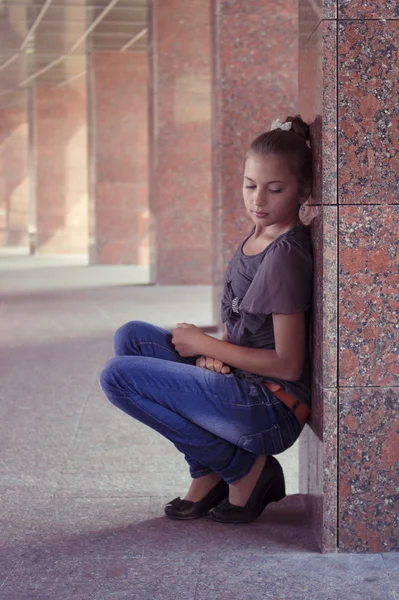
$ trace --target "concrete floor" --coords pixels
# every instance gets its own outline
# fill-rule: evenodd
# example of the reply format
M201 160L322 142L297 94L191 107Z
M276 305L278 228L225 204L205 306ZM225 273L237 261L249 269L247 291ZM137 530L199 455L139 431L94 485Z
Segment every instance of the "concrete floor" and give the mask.
M146 270L127 267L84 267L84 260L46 259L4 256L0 258L0 397L1 436L0 477L0 600L169 600L266 600L399 599L399 555L320 555L305 515L298 490L297 445L279 457L285 469L289 498L268 508L259 521L247 526L223 526L206 519L187 523L169 521L162 516L165 501L183 493L189 482L185 461L170 443L108 404L98 385L98 375L111 353L112 332L125 321L140 318L170 329L178 321L194 322L201 327L211 324L211 289L206 287L157 287L145 285L148 277Z

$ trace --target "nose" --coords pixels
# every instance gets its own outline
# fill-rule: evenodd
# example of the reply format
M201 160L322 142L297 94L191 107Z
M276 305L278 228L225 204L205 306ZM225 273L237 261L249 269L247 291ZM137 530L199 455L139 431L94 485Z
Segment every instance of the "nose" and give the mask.
M264 194L259 190L258 191L255 198L255 207L259 207L260 208L264 207L266 199Z

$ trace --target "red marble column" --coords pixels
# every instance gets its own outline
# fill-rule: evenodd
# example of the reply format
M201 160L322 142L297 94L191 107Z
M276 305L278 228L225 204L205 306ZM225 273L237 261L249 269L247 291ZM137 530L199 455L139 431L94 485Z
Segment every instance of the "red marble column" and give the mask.
M337 154L336 133L337 111L336 101L337 87L336 56L336 40L337 28L334 3L324 2L319 13L315 12L312 3L300 2L299 39L300 43L299 66L299 106L302 116L311 124L313 153L315 158L315 177L313 193L313 203L319 206L320 213L312 225L315 270L313 374L312 391L312 412L310 426L306 426L300 438L300 491L307 494L307 502L314 530L322 551L326 552L337 551L337 411L338 401L337 378L337 346L338 342L337 321L338 302L337 289L338 284L337 175Z
M239 0L214 0L213 5L213 91L214 97L213 134L214 144L213 177L214 201L213 218L214 258L214 295L215 317L219 321L220 296L226 265L238 242L250 231L251 223L244 210L242 198L242 170L245 153L252 139L269 128L275 118L284 118L297 112L298 27L297 0L287 0L277 3L272 0L249 0L245 3Z
M92 78L90 105L91 115L91 156L94 178L92 188L90 230L90 259L92 263L148 265L149 259L148 224L149 220L148 187L147 60L145 53L125 52L95 52L92 62Z
M211 124L211 65L210 0L153 0L152 5L151 25L152 115L152 137L151 209L154 217L155 239L155 281L161 284L211 284L212 242Z
M29 202L28 169L28 127L26 110L13 110L9 109L0 109L0 247L28 248L28 224Z
M86 98L85 83L78 87L62 88L39 86L36 90L35 113L36 145L36 224L37 228L36 251L40 254L67 254L71 253L86 254L88 250L88 210Z
M398 81L398 25L396 9L366 1L340 0L338 4L324 1L320 13L313 14L310 2L302 1L300 15L300 107L308 119L313 121L313 137L317 163L317 177L314 202L320 204L321 212L314 225L316 261L315 322L315 357L312 422L302 435L301 456L302 491L309 493L309 505L315 530L323 551L378 552L398 549L398 514L394 504L397 484L398 410L397 326L399 307L396 296L397 284L399 156L397 109ZM388 19L384 22L369 19L370 15Z

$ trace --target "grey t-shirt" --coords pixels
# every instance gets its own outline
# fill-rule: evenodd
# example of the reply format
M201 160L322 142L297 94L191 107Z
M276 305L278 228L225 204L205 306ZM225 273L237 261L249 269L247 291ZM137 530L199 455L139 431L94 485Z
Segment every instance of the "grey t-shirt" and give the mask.
M239 245L226 270L224 291L222 299L222 320L227 325L228 341L237 345L255 348L275 349L275 344L272 314L288 314L304 312L306 327L306 346L304 367L300 380L293 382L255 375L235 368L231 372L252 382L261 383L267 381L276 383L299 400L310 406L310 340L313 269L312 251L309 227L297 226L277 238L261 253L250 256L244 255L242 249L245 243L254 232L254 227L249 236Z

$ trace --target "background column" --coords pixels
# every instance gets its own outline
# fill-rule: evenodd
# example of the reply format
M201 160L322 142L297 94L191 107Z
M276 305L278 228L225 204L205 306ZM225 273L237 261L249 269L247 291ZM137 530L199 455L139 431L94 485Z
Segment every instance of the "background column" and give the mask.
M297 1L291 0L277 3L272 0L249 0L245 3L239 0L214 0L212 9L213 29L213 137L214 143L213 166L213 218L214 270L213 274L215 319L220 320L220 297L226 265L238 243L251 230L251 222L244 209L242 197L242 175L245 153L253 138L269 129L274 118L282 119L297 112L298 26Z
M36 172L36 224L37 228L36 247L37 254L88 254L88 201L86 91L84 77L82 80L72 87L58 87L41 83L35 90Z
M149 213L148 202L148 174L147 65L146 52L95 52L92 59L89 108L91 121L90 132L90 150L92 174L90 221L90 262L100 264L117 264L148 265L149 259L148 228Z
M153 220L153 236L155 240L155 261L154 280L161 284L210 284L212 256L211 205L212 188L211 179L211 133L210 124L211 102L210 0L153 0L151 17L151 47L150 52L152 77L152 139L151 208Z
M28 166L28 130L27 111L22 101L20 106L0 108L0 247L28 248L28 225L29 203Z
M317 174L314 201L322 207L314 226L314 243L316 259L315 326L315 354L312 421L302 437L301 450L302 491L309 493L309 506L314 527L324 551L369 552L397 550L398 511L395 507L396 464L398 459L398 360L397 333L398 313L397 290L399 155L397 114L399 30L398 16L394 8L376 7L375 3L340 0L337 5L325 1L321 13L315 14L307 1L300 4L300 108L306 118L313 121L313 139L316 150ZM376 18L391 19L382 22Z

